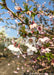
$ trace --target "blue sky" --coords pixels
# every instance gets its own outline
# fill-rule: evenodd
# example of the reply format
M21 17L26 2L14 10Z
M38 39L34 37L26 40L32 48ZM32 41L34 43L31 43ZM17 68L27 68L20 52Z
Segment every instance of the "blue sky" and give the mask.
M6 29L6 34L7 32L8 36L13 37L17 37L17 33L16 30L10 29ZM50 0L34 0L36 1L40 4L44 4L42 3L46 2L45 6L53 10L52 4L50 7L48 4ZM17 12L16 11L14 8L15 5L10 1L12 0L6 0L8 8L9 7L13 12ZM23 1L26 2L26 0L16 0L17 4L18 2L20 6L23 7ZM0 30L2 26L7 25L5 22L6 21L5 19L3 23L2 21L0 24ZM0 18L3 18L4 20L4 17L10 17L9 14L5 13L7 14L0 16ZM2 10L0 5L0 13L5 12L7 12L7 10L3 9ZM8 20L8 22L10 22L14 24L15 24L15 20ZM33 3L29 2L30 5ZM0 1L1 3L1 0ZM9 23L9 25L10 25L10 24Z

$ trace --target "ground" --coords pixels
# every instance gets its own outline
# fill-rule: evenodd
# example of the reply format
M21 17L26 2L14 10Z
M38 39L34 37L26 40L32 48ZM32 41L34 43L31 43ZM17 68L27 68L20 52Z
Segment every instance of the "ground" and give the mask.
M21 54L20 57L18 56L13 55L9 50L5 51L4 50L0 48L0 75L29 75L29 73L43 73L47 72L48 73L54 73L54 72L53 68L54 69L50 64L51 63L47 63L48 61L44 59L43 61L39 60L37 64L37 60L36 59L38 55L36 54L33 56L27 56L25 59ZM44 65L45 63L45 67ZM25 54L26 54L26 53L25 52ZM49 75L50 75L51 74L49 74ZM53 75L54 74L52 74L52 75Z

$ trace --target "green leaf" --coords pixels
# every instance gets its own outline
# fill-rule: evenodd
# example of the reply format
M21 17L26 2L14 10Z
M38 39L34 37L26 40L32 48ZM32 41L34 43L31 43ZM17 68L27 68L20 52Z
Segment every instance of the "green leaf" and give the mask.
M25 11L27 12L29 10L28 5L27 3L23 2Z
M33 21L35 17L35 13L32 12L31 16L32 18Z
M23 25L22 30L25 30L25 26L24 27Z
M2 0L3 3L5 3L5 0Z
M49 47L50 45L50 43L48 43L43 45L46 47Z
M50 61L50 58L48 58L48 61Z
M18 23L18 25L22 25L22 23Z
M29 21L27 17L26 16L25 21L26 25L28 25Z
M5 9L5 5L4 7L3 5L1 9Z
M33 8L34 13L37 9L38 8Z
M30 32L28 35L29 37L33 35L31 34Z
M29 6L29 10L31 7L33 6Z
M14 14L13 12L13 16L16 16L15 12Z

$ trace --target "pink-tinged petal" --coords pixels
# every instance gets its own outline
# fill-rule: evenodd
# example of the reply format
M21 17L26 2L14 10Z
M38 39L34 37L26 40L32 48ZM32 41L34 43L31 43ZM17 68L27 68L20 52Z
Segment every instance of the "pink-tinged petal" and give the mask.
M17 71L13 71L13 73L17 74L18 72Z
M29 70L26 71L29 72Z
M43 74L46 75L48 75L48 73Z
M51 39L54 40L54 38Z
M42 34L44 34L44 32L39 33Z
M45 66L45 63L42 63L42 66Z
M40 14L37 14L38 18L40 18Z
M42 7L44 7L44 4L42 4Z
M18 68L17 66L17 70L20 70L19 66Z
M8 66L10 66L10 63L8 63Z
M21 69L23 70L24 68L22 65Z
M27 66L26 62L25 65L26 66Z
M17 58L21 57L19 56L18 54Z
M22 11L22 8L18 6L13 7L17 10L18 10Z

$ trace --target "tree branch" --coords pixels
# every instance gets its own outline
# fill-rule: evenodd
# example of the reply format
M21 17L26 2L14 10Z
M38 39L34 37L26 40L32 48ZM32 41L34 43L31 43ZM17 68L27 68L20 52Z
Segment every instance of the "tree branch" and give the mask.
M5 6L5 10L6 9L12 13L14 17L16 17L24 24L25 24L23 20L19 17L11 10L7 7L6 2L4 3L0 2L0 5Z
M37 73L38 72L43 71L50 68L50 66L46 66L48 67L42 69L38 69Z

